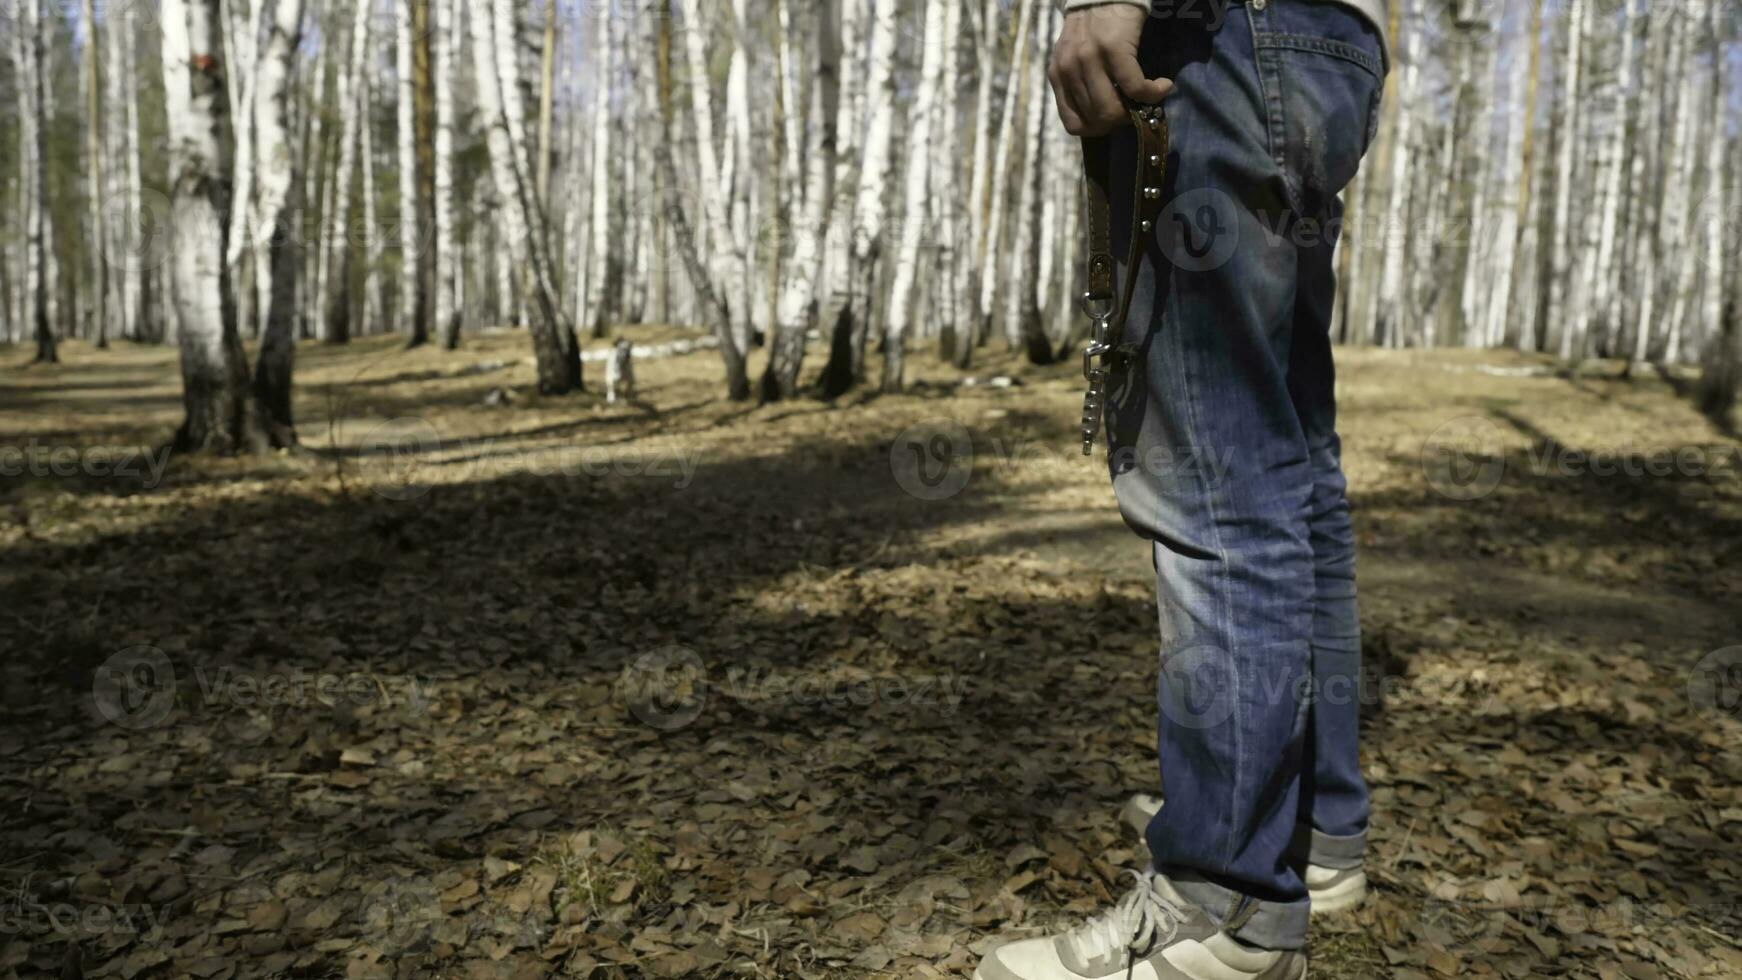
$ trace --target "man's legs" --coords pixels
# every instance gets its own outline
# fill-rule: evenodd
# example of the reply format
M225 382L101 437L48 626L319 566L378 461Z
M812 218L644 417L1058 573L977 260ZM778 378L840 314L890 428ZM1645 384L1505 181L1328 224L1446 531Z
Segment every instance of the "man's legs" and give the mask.
M1313 699L1309 709L1301 794L1292 862L1340 872L1361 867L1370 802L1358 760L1361 652L1356 600L1355 547L1335 422L1334 372L1329 337L1334 281L1332 258L1334 239L1328 236L1322 244L1302 251L1302 274L1296 306L1295 333L1290 368L1291 394L1306 439L1314 476L1307 523L1314 567L1314 607L1310 641ZM1340 220L1341 207L1332 201L1333 215Z
M1154 867L1114 907L1066 934L1011 943L987 954L976 980L1093 980L1142 973L1163 980L1299 980L1306 975L1307 890L1289 852L1299 822L1331 832L1365 825L1365 796L1354 759L1354 710L1311 715L1313 765L1306 764L1313 673L1347 674L1354 645L1352 546L1336 453L1328 329L1336 195L1352 176L1371 134L1381 75L1378 35L1352 11L1327 3L1268 0L1255 6L1231 6L1214 21L1187 17L1185 4L1150 24L1141 44L1145 73L1174 79L1177 93L1164 103L1171 134L1163 212L1147 236L1135 297L1122 342L1133 349L1108 375L1109 464L1122 515L1153 544L1161 628L1158 743L1164 805L1146 827ZM1135 138L1128 132L1113 136L1113 254L1127 246L1134 167Z
M1379 43L1370 28L1344 7L1277 0L1260 9L1232 6L1219 30L1180 20L1153 21L1144 45L1150 68L1176 80L1177 93L1166 103L1172 138L1165 212L1141 276L1126 339L1140 348L1110 390L1111 465L1122 514L1153 543L1162 631L1159 738L1164 805L1147 830L1155 865L1173 879L1181 894L1256 946L1291 949L1305 942L1306 890L1288 854L1297 822L1325 819L1321 831L1346 837L1365 829L1365 800L1353 752L1355 704L1351 691L1337 710L1313 715L1309 747L1309 685L1354 673L1352 546L1336 453L1328 335L1335 200L1365 148L1379 83Z

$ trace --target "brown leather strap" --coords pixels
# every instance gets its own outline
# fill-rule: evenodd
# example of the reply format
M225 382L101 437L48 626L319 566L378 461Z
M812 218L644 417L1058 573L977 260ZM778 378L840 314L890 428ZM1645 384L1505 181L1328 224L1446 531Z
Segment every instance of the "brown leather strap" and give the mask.
M1114 261L1110 194L1113 184L1111 142L1105 138L1086 138L1082 141L1085 170L1085 231L1087 240L1085 310L1093 322L1091 340L1084 353L1084 375L1090 386L1083 405L1083 453L1089 454L1101 424L1106 363L1096 364L1096 358L1111 358L1120 347L1137 277L1137 269L1161 208L1169 137L1165 115L1160 106L1127 104L1137 139L1137 163L1133 191L1132 218L1123 284L1116 285L1117 269Z

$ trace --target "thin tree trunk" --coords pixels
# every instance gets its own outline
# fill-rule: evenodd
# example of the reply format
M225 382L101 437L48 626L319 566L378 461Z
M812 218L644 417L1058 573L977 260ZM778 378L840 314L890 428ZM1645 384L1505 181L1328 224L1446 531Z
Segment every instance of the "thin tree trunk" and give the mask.
M104 189L103 181L105 146L103 123L102 78L100 68L100 34L95 12L94 0L82 0L82 11L86 32L85 44L86 128L87 169L92 270L90 289L92 295L95 343L98 348L106 347L110 331L108 293L109 274L103 213Z
M398 163L400 269L397 300L400 331L406 335L408 346L419 346L428 341L426 327L418 315L418 256L424 246L419 220L418 169L416 159L414 62L413 0L393 0L395 17L396 121L396 144Z
M457 301L459 258L456 241L453 157L454 123L455 112L452 79L455 68L456 14L460 0L433 0L431 44L433 63L431 72L434 122L433 147L433 190L435 294L433 307L436 327L441 333L443 345L450 350L457 349L462 324L461 305Z
M329 269L325 342L341 344L348 342L352 331L351 314L354 305L352 287L354 257L352 217L360 130L361 105L367 80L364 76L371 21L369 3L360 3L354 8L349 59L339 79L338 92L340 119L339 155L334 180L334 210L326 224L340 235L336 248L339 254L337 275Z
M601 8L595 28L596 38L594 53L597 75L594 88L592 145L591 150L591 179L588 198L590 210L585 289L576 291L586 304L587 323L595 337L605 337L607 322L607 283L611 245L610 197L611 179L610 101L613 58L613 19L608 8Z
M979 247L980 263L978 309L980 324L976 332L982 342L988 334L996 312L994 303L1002 260L1009 254L1002 248L1007 198L1006 182L1009 176L1012 145L1018 134L1018 111L1028 97L1029 79L1028 65L1031 25L1035 4L1025 3L1020 10L1010 73L991 171L988 215Z
M1569 0L1567 15L1566 75L1561 87L1564 121L1560 131L1556 172L1556 194L1552 230L1549 311L1560 323L1560 356L1570 357L1573 349L1574 327L1569 318L1566 302L1570 281L1573 235L1571 208L1575 160L1574 153L1581 131L1581 57L1586 0Z
M542 203L535 191L533 170L526 157L527 143L520 92L514 3L510 0L479 0L471 25L477 75L478 106L487 129L491 171L497 191L503 202L508 236L518 265L523 269L534 306L529 320L541 392L553 396L582 388L578 342L557 294Z
M183 451L259 451L268 444L249 389L246 359L236 327L236 309L224 263L228 228L223 218L231 204L228 116L220 41L218 0L162 0L163 58L171 156L174 302L178 313L185 418L174 443Z
M763 399L794 398L798 393L807 333L813 319L832 203L835 199L837 120L842 109L840 94L840 0L823 0L815 5L814 27L816 66L808 107L808 162L804 175L802 217L796 222L793 253L780 298L775 342L763 384ZM796 128L797 121L789 118L788 124Z
M302 266L297 225L302 185L296 148L292 146L287 125L295 51L299 42L304 0L275 0L275 9L267 24L267 35L258 63L259 78L255 82L255 121L259 174L258 212L252 223L262 236L266 257L258 271L267 281L263 332L252 387L272 445L284 447L297 444L292 398L297 314L297 275Z
M30 308L33 315L37 347L35 363L58 363L58 347L53 324L52 276L55 259L51 246L51 228L46 180L41 169L47 158L49 119L44 60L44 27L40 0L24 0L26 22L23 32L25 83L30 87L30 98L21 135L25 147L22 162L29 189L27 215L30 262L27 288L30 293Z
M660 107L661 138L653 149L662 178L662 207L671 226L676 248L687 269L691 285L701 309L700 315L706 319L717 342L725 371L728 395L733 400L749 399L750 389L743 352L735 345L727 312L711 281L710 272L700 257L698 243L681 198L681 185L671 150L675 136L675 127L670 58L671 17L657 17L657 33L650 40L654 49Z
M934 127L941 87L945 50L945 7L960 0L922 0L924 22L920 78L910 117L901 235L896 254L894 281L888 307L882 391L899 391L903 382L903 353L908 325L916 304L915 289L921 240L925 229L928 193L931 188L929 169Z

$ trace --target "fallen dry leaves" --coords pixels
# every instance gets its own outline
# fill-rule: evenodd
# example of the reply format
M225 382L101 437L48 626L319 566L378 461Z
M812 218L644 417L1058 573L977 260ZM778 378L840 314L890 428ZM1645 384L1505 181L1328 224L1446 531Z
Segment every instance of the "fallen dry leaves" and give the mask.
M1023 388L947 391L948 372L921 363L915 393L839 406L719 403L708 354L648 363L637 372L655 412L522 397L510 409L483 406L484 391L526 384L527 364L467 371L473 357L519 358L522 337L477 338L465 355L389 351L386 339L309 352L302 366L304 437L321 455L250 462L173 460L162 487L117 480L21 478L0 484L5 697L0 769L0 974L59 972L75 947L83 976L104 977L965 976L996 937L1063 924L1113 899L1139 851L1116 817L1126 794L1153 786L1154 610L1143 547L1117 524L1100 466L1073 455L1074 383L1067 370L1026 370ZM1358 351L1343 362L1345 441L1361 540L1367 658L1386 700L1368 713L1364 748L1375 801L1371 864L1377 895L1358 913L1314 925L1315 976L1637 977L1742 976L1742 720L1695 708L1688 687L1702 655L1740 641L1742 500L1733 468L1660 478L1537 472L1545 440L1589 448L1728 447L1654 379L1497 377L1462 370L1476 355ZM68 364L44 374L9 369L0 397L0 440L146 445L174 422L174 374L168 351L68 348ZM963 493L933 502L905 494L891 476L890 447L905 426L943 415L972 431L977 468ZM1435 492L1423 472L1422 440L1460 412L1495 421L1507 473L1488 496L1460 501ZM106 718L92 694L110 657L138 647L159 651L175 675L165 717L139 726ZM412 415L440 442L371 458L372 426ZM700 460L691 482L644 465L660 451ZM542 465L575 446L603 452L592 472Z

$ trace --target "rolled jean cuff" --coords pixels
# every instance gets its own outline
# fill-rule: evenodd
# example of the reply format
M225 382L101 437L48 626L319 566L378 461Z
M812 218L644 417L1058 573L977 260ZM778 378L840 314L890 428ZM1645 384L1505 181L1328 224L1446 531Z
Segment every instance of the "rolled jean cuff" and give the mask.
M1187 870L1171 873L1161 869L1179 895L1214 919L1224 931L1246 944L1269 950L1289 950L1304 947L1307 935L1310 901L1304 898L1294 902L1276 902L1262 901L1217 884Z
M1346 870L1362 867L1364 860L1366 836L1365 831L1346 836L1336 836L1322 833L1306 825L1302 824L1297 826L1289 847L1289 854L1293 860L1336 870Z

